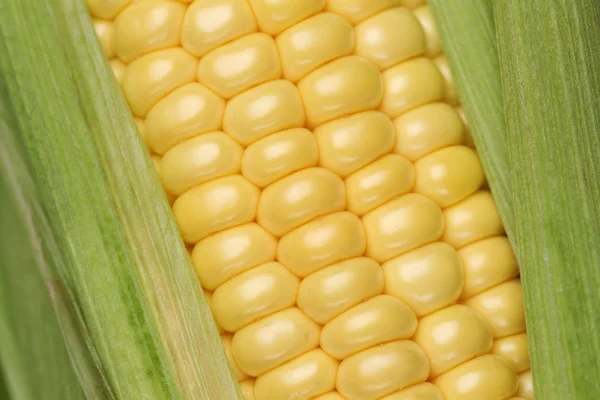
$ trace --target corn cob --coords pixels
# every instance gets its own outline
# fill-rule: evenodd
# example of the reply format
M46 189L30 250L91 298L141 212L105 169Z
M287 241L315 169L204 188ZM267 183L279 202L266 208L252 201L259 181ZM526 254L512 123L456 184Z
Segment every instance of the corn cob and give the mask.
M247 399L290 399L482 400L533 399L518 267L490 192L484 188L484 177L429 10L422 0L213 0L175 1L87 0L96 31L150 151L170 201L184 241L193 248L191 256L200 281L207 294L233 370Z

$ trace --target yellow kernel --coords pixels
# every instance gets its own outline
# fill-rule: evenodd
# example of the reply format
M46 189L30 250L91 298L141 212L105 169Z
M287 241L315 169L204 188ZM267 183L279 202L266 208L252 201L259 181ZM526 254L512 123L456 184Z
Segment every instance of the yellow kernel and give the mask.
M509 241L505 236L500 236L482 240L461 248L458 253L464 270L464 280L465 282L461 298L465 299L473 296L496 285L518 276L518 270L517 261Z
M530 400L535 400L534 389L531 370L521 374L518 378L519 382L517 395L525 399Z
M338 362L319 349L315 349L296 358L258 377L255 384L255 395L257 400L278 399L308 400L335 389L335 383L338 366ZM335 400L335 398L327 400Z
M354 257L360 256L365 252L366 240L363 226L360 220L354 214L344 211L317 218L288 233L281 238L277 251L277 260L298 276L304 277L328 265Z
M160 156L155 155L151 155L151 159L154 167L156 171L160 181L162 182L161 160ZM173 204L175 200L175 196L174 196L166 190L163 185L163 188L165 191L168 202L172 205Z
M411 8L409 9L414 9L426 3L426 0L400 0L400 4L404 7Z
M458 203L444 210L445 224L444 234L442 240L450 244L456 248L460 248L471 243L494 236L501 235L504 233L504 228L498 211L494 199L489 191L480 191L475 193Z
M180 195L195 186L217 178L238 173L240 171L243 148L227 135L221 132L212 132L188 140L175 146L163 156L161 164L163 184L173 194Z
M298 278L277 262L271 262L251 269L232 278L215 290L212 305L213 314L217 322L225 329L230 332L235 332L253 321L294 305L300 282Z
M431 377L436 377L465 362L478 356L489 352L493 344L492 332L486 321L475 311L464 305L454 305L438 311L425 317L420 320L418 329L413 339L426 353L430 361Z
M319 341L320 327L297 308L289 308L252 323L236 332L233 338L232 348L235 359L242 370L249 375L256 377L318 346Z
M147 0L133 4L128 7L116 17L114 27L114 50L118 57L128 63L143 55L161 49L178 46L180 42L180 35L182 23L186 7L182 4L170 1L160 0Z
M528 351L528 338L526 333L522 333L513 336L509 336L495 341L493 346L492 353L502 357L511 363L518 373L526 371L530 369L530 363Z
M383 70L403 61L422 55L425 49L425 37L420 24L411 11L400 7L396 7L377 14L362 22L356 26L356 54L365 57L377 65L379 69Z
M240 389L244 400L254 400L256 399L254 394L255 380L253 379L248 379L241 382L239 382Z
M337 392L330 392L323 395L314 398L314 400L346 400Z
M351 55L354 45L354 32L351 26L339 15L332 13L321 13L295 25L280 34L276 39L282 63L284 77L289 80L295 82L320 66L339 57Z
M444 400L441 393L437 387L429 382L425 382L400 391L400 392L387 396L380 400Z
M189 243L196 243L213 233L252 221L255 216L260 193L258 188L239 175L233 175L214 180L195 187L181 195L175 202L173 206L173 212L181 233L183 240Z
M298 89L291 83L285 80L279 80L266 83L246 91L235 97L228 102L223 120L224 131L244 145L248 145L272 133L287 129L303 127L305 122L304 110Z
M406 302L415 312L417 316L422 317L433 312L456 302L460 295L463 284L463 275L460 260L455 250L450 246L442 242L434 242L392 259L382 265L386 283L385 292Z
M514 395L517 389L517 375L514 369L506 360L494 355L484 355L467 362L466 362L438 377L433 382L440 390L446 400L472 400L476 399L495 400L504 400Z
M315 70L299 81L298 86L301 95L304 102L308 127L312 128L339 117L358 112L376 108L382 98L383 88L381 75L373 63L363 58L356 56L347 56L331 62Z
M275 260L277 245L276 239L256 223L250 223L214 234L200 241L194 248L192 254L192 260L202 286L210 290L214 290L222 284L236 275L248 270L255 266Z
M406 0L329 0L327 3L327 9L341 15L353 24L356 24L373 15L383 10L393 7L401 6Z
M249 0L259 25L261 31L271 35L276 35L285 29L322 10L325 5L325 0Z
M320 342L321 348L334 358L341 360L370 347L395 340L410 338L415 332L417 328L417 317L408 305L395 297L384 295L380 295L365 301L349 309L326 324L322 329Z
M341 362L338 372L337 383L337 390L349 400L375 400L383 396L412 385L426 381L429 373L429 364L426 356L422 349L415 343L409 340L401 340L373 347L350 357Z
M434 59L434 62L443 76L445 82L444 97L444 101L454 106L458 104L459 102L455 84L453 79L449 65L445 55L440 55Z
M124 8L132 1L130 0L86 0L87 5L89 10L91 14L95 17L107 20L111 20Z
M528 400L522 397L512 397L508 400Z
M394 151L413 162L418 159L432 152L449 146L461 144L464 139L464 126L457 112L452 107L445 103L432 103L414 109L403 114L394 121L397 136Z
M415 162L415 182L414 191L424 195L435 201L440 207L445 208L462 200L479 189L482 185L484 180L484 173L478 156L473 150L463 146L453 146L439 150L420 159Z
M395 197L406 193L410 191L413 185L414 179L414 168L413 164L403 157L395 154L389 154L366 166L346 178L347 202L347 209L359 216L361 216Z
M495 339L501 338L519 333L526 332L525 319L521 281L517 278L496 286L465 301L465 304L479 312L490 324Z
M222 334L221 337L226 355L230 365L234 373L234 375L238 382L245 380L250 377L242 371L237 364L233 356L232 351L232 334Z
M439 207L431 200L421 195L409 193L389 202L365 215L363 221L367 238L367 244L366 255L373 258L378 262L382 262L421 246L439 239L442 234L444 227L443 215Z
M122 84L126 68L126 66L123 62L118 59L113 59L109 62L114 75L119 85Z
M345 177L387 153L391 150L394 144L395 136L393 124L385 114L377 111L367 111L329 122L315 129L314 133L319 147L319 165L331 170L341 176Z
M464 110L462 106L458 106L455 108L463 124L465 133L463 141L463 144L468 147L475 149L476 145L475 147L474 139L470 130L470 127L465 114Z
M123 79L122 88L125 96L134 114L144 118L152 106L159 100L169 93L181 86L194 81L197 67L197 60L183 49L179 48L172 48L158 51L145 55L128 64Z
M203 292L207 303L209 308L213 307L212 306L212 300L213 292L210 291L204 288L203 287ZM214 322L217 327L220 334L222 334L226 331L215 321ZM188 248L188 253L191 257L191 252Z
M408 60L386 70L382 73L383 85L383 97L379 108L389 116L394 118L405 112L428 103L439 101L443 100L444 86L444 81L442 76L435 65L429 58L423 57Z
M297 172L282 179L265 188L259 202L257 214L257 222L274 235L281 236L295 228L317 217L343 210L346 202L345 188L341 178L329 170L314 167Z
M110 59L114 56L113 47L113 36L114 30L112 22L98 19L92 19L93 26L95 31L102 48L105 54L106 58Z
M370 258L360 257L336 263L308 276L301 282L298 294L297 304L307 315L320 324L325 324L338 315L365 300L382 293L384 286L384 279L380 266Z
M196 83L190 83L177 89L160 100L148 113L147 119L148 141L152 149L159 154L163 154L178 143L204 133L219 130L225 107L225 101L203 85Z
M182 46L193 55L200 57L221 45L257 30L257 26L249 5L246 0L204 0L202 1L194 1L187 10L184 20L181 35Z
M266 137L250 145L244 152L241 169L245 177L260 187L264 187L287 175L305 168L316 166L319 158L317 143L313 134L304 128L293 128Z
M429 57L435 57L442 52L442 45L440 41L435 22L428 6L424 5L414 10L415 15L419 20L422 26L425 33L426 43L426 50L425 54Z

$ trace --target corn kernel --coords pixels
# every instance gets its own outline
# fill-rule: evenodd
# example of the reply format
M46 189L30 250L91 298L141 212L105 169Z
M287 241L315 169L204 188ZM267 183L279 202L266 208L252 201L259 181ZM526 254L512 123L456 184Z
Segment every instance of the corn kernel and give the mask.
M261 30L267 34L274 35L310 16L317 13L323 9L325 5L325 0L304 0L300 1L294 0L249 0Z
M351 54L354 46L354 32L351 26L339 15L332 13L321 13L297 24L281 33L276 39L282 63L283 75L286 79L295 82L322 65L328 62Z
M394 144L395 136L393 124L385 114L375 111L367 111L329 122L315 129L314 133L319 147L319 165L333 171L344 178L345 177L387 153L391 150Z
M356 24L375 14L388 8L400 6L407 0L329 0L327 3L327 9L341 15L353 24Z
M256 399L254 394L255 380L253 379L248 379L239 383L241 393L244 400L254 400Z
M335 384L338 362L319 349L315 349L296 358L258 377L255 384L255 395L257 399L284 399L309 400L319 395L335 389Z
M151 158L152 162L160 181L162 182L161 160L160 156L154 155L152 155ZM175 200L175 196L174 196L168 192L166 190L163 185L163 188L165 191L166 196L169 203L171 205L173 204Z
M217 178L238 173L240 169L243 149L238 143L222 132L212 132L188 140L175 146L164 155L161 162L162 176L162 182L170 193L180 195L195 186Z
M365 252L366 242L364 229L360 220L350 212L340 212L318 218L290 232L282 237L279 243L277 254L278 261L300 277L304 277L326 266L349 258L361 256Z
M465 114L464 110L462 106L459 106L455 108L463 124L465 133L463 141L463 144L468 147L475 149L476 145L475 147L474 139L470 130L470 127Z
M385 292L406 302L415 312L417 316L422 317L435 311L451 305L459 298L463 284L463 275L460 260L455 250L447 244L442 242L435 242L411 251L388 261L382 265L386 283Z
M361 216L385 203L393 198L406 193L410 191L413 185L414 179L414 169L413 164L401 156L394 154L389 154L375 161L346 178L347 202L347 209L359 216Z
M346 400L337 392L330 392L323 395L317 397L313 399L315 400Z
M429 382L425 382L411 387L383 398L380 400L444 400L441 393L437 387Z
M429 364L426 356L422 349L415 343L409 340L401 340L373 347L343 360L338 370L337 389L341 394L349 400L374 400L386 395L414 384L423 382L427 379L429 372Z
M247 89L270 80L277 79L281 76L281 67L275 41L270 37L262 33L253 33L217 48L204 56L198 66L198 81L205 85L224 98L229 99Z
M374 346L391 341L410 338L415 332L417 328L417 320L416 316L409 306L397 298L386 295L380 295L365 301L346 311L329 322L322 328L320 343L322 349L334 358L341 360L368 348Z
M225 131L243 145L248 145L270 134L287 129L303 127L305 122L304 110L298 89L290 81L278 80L263 84L247 91L235 97L228 102L223 120L223 126Z
M344 209L346 201L345 187L340 177L328 170L314 167L299 171L280 180L265 188L259 202L257 214L257 222L274 235L281 236L293 229L315 218Z
M297 304L307 315L320 324L325 324L338 315L365 300L382 293L384 286L384 278L380 266L370 258L362 257L340 262L329 266L308 276L301 282L298 294Z
M298 86L305 108L308 128L313 128L339 117L358 112L376 108L382 98L383 88L381 76L378 70L370 61L358 56L347 56L331 62L315 70L299 81Z
M275 260L277 245L276 239L256 223L251 223L223 231L212 235L199 242L194 248L192 254L192 260L202 286L210 290L214 290L222 284L236 275L248 270L253 267Z
M109 62L114 75L119 85L121 85L125 74L126 66L123 62L118 59L114 59Z
M113 38L114 28L112 22L98 19L92 19L94 29L105 55L109 59L114 56L113 45Z
M316 166L318 161L318 147L314 135L309 131L303 128L294 128L270 135L250 145L244 153L242 161L242 174L259 187L264 187L287 175L305 168Z
M232 349L235 359L242 370L249 375L256 377L318 346L319 341L320 327L297 308L293 307L269 316L248 325L235 333L233 338Z
M356 26L356 54L365 57L377 65L381 71L398 63L423 54L425 49L425 37L420 24L412 12L404 8L396 7L379 13L362 22Z
M517 395L525 399L530 400L535 400L534 389L531 370L521 374L518 379L519 379L518 390Z
M440 55L434 59L434 62L443 76L445 82L444 93L444 100L451 105L456 106L459 102L455 84L445 55Z
M530 369L530 363L528 351L528 338L526 333L522 333L513 336L509 336L495 341L493 346L492 353L502 357L511 363L518 373L526 371Z
M238 382L245 380L250 377L242 371L237 364L233 356L232 351L232 334L222 334L221 337L223 344L224 350L230 365L231 365L234 375Z
M230 332L236 332L253 321L292 306L296 303L296 298L300 281L284 267L275 261L251 269L234 277L215 290L212 305L213 314L217 322L225 329Z
M90 12L93 16L99 18L107 20L111 20L124 8L129 4L130 4L131 0L86 0L87 5Z
M367 239L366 255L373 258L378 262L382 262L421 246L439 239L444 229L444 222L443 215L439 207L431 200L421 195L409 193L382 206L366 214L363 218Z
M517 277L519 272L515 255L508 239L504 236L500 236L482 240L464 247L458 251L464 271L464 279L465 283L461 297L465 299L473 296L483 291L508 280Z
M210 291L204 288L203 287L203 292L207 303L209 308L211 308L212 304L212 298L213 292ZM226 331L215 321L215 323L217 327L220 334L222 334ZM191 258L191 251L188 247L188 253Z
M473 358L489 352L492 348L493 342L492 332L486 321L475 311L464 305L454 305L438 311L425 317L420 320L418 329L413 339L426 353L430 361L431 377L436 377Z
M471 307L477 311L487 320L491 327L494 335L494 339L502 338L508 336L520 333L525 332L525 318L521 283L519 279L514 279L489 289L467 300L465 304Z
M240 37L257 31L257 26L249 5L246 0L204 0L202 1L194 1L187 10L184 20L181 35L182 46L193 55L200 57L212 50L224 44Z
M442 51L442 46L433 17L428 6L424 5L414 10L415 15L419 20L422 26L425 33L426 41L426 50L425 54L429 57L435 57L439 55Z

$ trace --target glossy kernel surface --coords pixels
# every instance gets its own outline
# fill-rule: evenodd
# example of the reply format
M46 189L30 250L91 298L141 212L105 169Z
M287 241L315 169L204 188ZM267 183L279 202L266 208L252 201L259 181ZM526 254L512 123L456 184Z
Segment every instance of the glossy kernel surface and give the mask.
M327 5L327 9L342 16L354 24L356 24L373 15L383 10L393 7L401 6L403 2L402 0L328 0Z
M92 21L94 29L102 48L104 51L106 58L110 59L114 56L113 45L113 38L114 28L112 22L98 19L93 19Z
M530 370L519 375L518 379L519 381L517 395L525 399L530 400L535 400L534 389L533 385L532 374Z
M458 105L459 101L457 92L447 59L444 55L440 55L434 59L434 62L438 68L444 78L445 83L444 94L444 99L448 104L453 105Z
M509 361L519 374L530 369L530 363L528 351L529 350L527 334L523 333L499 339L494 341L494 345L492 349L492 353L502 357Z
M325 7L325 0L304 0L300 1L294 0L249 0L261 30L267 34L274 35L310 16L317 13Z
M241 393L244 400L254 400L256 399L254 393L255 380L253 379L248 379L238 383L239 384Z
M238 382L248 379L249 377L245 372L240 369L235 360L232 353L232 335L227 333L221 335L221 337L226 356L233 371L234 375Z
M400 392L387 396L380 400L444 400L441 393L437 387L431 383L425 382L400 391Z
M113 19L119 12L129 4L130 4L131 0L86 0L87 5L89 10L92 15L98 18L109 20Z
M433 17L428 6L424 5L414 10L415 15L419 20L422 26L425 33L426 43L426 50L425 54L429 57L435 57L442 52L442 46Z

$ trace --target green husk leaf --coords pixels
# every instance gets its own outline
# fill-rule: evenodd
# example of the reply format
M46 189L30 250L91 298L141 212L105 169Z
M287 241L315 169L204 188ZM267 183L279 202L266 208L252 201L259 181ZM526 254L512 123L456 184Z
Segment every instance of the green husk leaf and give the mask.
M600 8L597 1L503 0L494 2L500 61L506 110L513 196L519 257L526 297L526 308L536 396L543 400L600 399L600 313L600 161L600 54L597 47L600 42Z
M118 399L179 399L234 400L242 397L229 367L219 335L182 242L164 193L123 98L102 53L83 2L79 0L60 0L41 3L35 0L6 0L0 7L0 70L6 79L6 99L15 112L16 128L22 141L49 225L64 261L58 272L80 311L100 370L106 379L112 395Z

